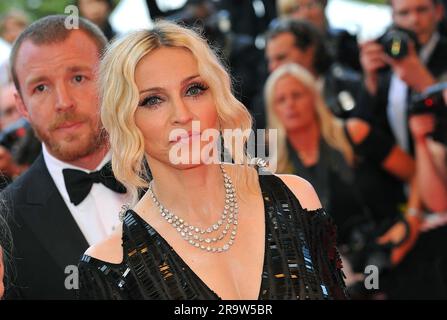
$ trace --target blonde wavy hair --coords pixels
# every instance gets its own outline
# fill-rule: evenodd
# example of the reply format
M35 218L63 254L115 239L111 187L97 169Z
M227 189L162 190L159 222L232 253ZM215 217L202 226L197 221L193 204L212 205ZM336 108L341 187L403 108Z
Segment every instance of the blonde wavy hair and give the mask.
M354 154L351 146L345 134L343 127L343 121L335 117L331 112L321 96L316 80L313 75L299 64L290 63L281 66L272 73L268 78L265 85L264 92L267 109L267 115L268 129L277 129L277 145L278 173L291 173L293 167L290 161L287 146L287 135L286 130L274 111L274 91L278 81L285 76L292 76L309 89L314 98L315 107L317 118L323 139L332 147L336 149L342 153L348 164L352 164L354 160Z
M206 40L194 31L171 22L163 21L157 21L152 30L142 30L133 32L121 38L116 39L106 51L100 65L99 75L101 106L101 118L105 129L108 133L112 152L112 167L116 178L124 184L132 196L132 203L136 202L138 198L138 191L143 188L147 188L149 179L144 163L145 153L143 135L135 124L134 115L138 105L139 93L135 80L135 71L138 63L146 55L162 47L176 47L188 49L197 60L199 73L211 90L217 111L220 129L240 129L244 131L252 128L252 119L250 113L233 95L230 77L216 55L207 44ZM233 142L224 140L224 146L229 147Z

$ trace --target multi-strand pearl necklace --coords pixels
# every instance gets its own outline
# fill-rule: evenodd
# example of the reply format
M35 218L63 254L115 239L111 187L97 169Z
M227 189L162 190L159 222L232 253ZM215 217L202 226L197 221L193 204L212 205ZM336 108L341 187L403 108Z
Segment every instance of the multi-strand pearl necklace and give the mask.
M152 181L149 186L148 191L154 203L159 210L162 217L180 234L183 239L193 246L208 252L216 253L227 251L234 243L237 234L238 216L238 205L234 187L232 181L221 164L220 166L223 176L226 195L224 209L222 214L219 220L207 228L202 228L194 226L171 212L159 202L152 188ZM218 243L222 241L229 235L229 240L222 245Z

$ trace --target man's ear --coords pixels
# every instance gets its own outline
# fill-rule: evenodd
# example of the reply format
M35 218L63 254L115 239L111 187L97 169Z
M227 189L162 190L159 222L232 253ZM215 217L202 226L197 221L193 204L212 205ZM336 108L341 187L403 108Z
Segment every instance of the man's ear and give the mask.
M19 92L17 90L14 94L15 103L17 108L17 109L21 115L29 121L29 113L27 109Z

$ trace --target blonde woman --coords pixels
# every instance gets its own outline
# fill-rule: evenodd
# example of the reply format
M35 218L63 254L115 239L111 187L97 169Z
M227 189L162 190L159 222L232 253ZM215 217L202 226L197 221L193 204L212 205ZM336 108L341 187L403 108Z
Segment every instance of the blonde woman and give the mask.
M403 183L410 182L414 174L414 160L379 131L361 120L351 119L345 122L338 119L331 113L318 92L318 88L315 78L305 69L297 64L287 64L280 67L270 75L266 83L265 90L269 129L277 129L278 141L278 172L297 174L309 181L315 188L324 206L333 217L339 229L341 241L348 241L350 232L366 209L376 226L375 236L381 235L401 217L403 207L407 201L403 188ZM413 191L408 201L409 212L419 207L419 202ZM382 242L393 241L397 238L404 238L401 234L394 237L387 233ZM396 263L404 256L400 254L393 258Z
M354 152L345 134L342 121L335 118L319 93L316 81L309 71L297 64L287 64L280 67L270 75L266 83L265 93L267 108L268 129L277 129L278 141L277 153L278 165L277 173L290 173L299 175L306 179L315 187L323 205L334 218L339 229L340 241L345 244L350 232L353 219L357 220L358 214L363 212L363 204L354 187L354 173L350 165L354 163Z
M90 248L79 263L81 299L341 299L346 297L332 226L311 185L299 177L288 175L258 175L257 171L245 164L207 163L195 153L191 156L200 163L174 164L169 157L170 150L180 145L189 146L198 142L203 152L206 130L251 129L251 119L246 109L231 94L230 78L204 40L191 30L166 22L157 22L152 30L135 32L113 43L104 58L100 70L103 124L110 137L113 168L117 178L136 195L140 188L149 190L131 209L124 211L122 229L109 239ZM144 159L148 162L153 178L148 182L143 165ZM186 134L171 136L174 129L184 129ZM194 121L199 122L201 131L194 130ZM232 150L235 159L243 151ZM224 141L228 148L233 141Z

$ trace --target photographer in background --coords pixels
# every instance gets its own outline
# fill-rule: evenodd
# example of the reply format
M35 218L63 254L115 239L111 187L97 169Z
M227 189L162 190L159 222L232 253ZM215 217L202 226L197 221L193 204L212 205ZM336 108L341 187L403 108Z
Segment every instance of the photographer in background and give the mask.
M2 175L0 182L0 190L4 188L11 181L13 177L18 176L24 169L24 167L18 165L14 160L10 150L8 149L7 136L6 131L9 131L10 126L20 119L20 115L16 108L14 97L15 90L14 85L10 84L0 88L0 126L1 130L0 135L0 171Z
M413 155L414 147L409 129L408 112L410 104L410 96L415 93L421 93L436 82L436 78L440 78L447 70L447 40L437 32L438 24L443 15L443 8L438 0L390 0L394 25L385 35L378 39L361 44L361 62L364 72L364 85L358 97L357 104L352 116L360 118L369 122L371 126L380 130L407 152ZM399 263L415 242L417 237L419 225L418 218L420 210L419 196L415 195L414 205L401 209L406 215L410 231L404 233L416 236L406 237L399 247L394 250L395 264ZM404 234L402 224L394 226L381 240L382 244L395 238L400 239L396 234Z
M445 213L447 206L447 164L446 160L447 130L447 108L442 93L447 87L447 83L440 83L429 87L421 93L413 95L408 111L409 117L409 123L415 146L416 172L415 184L424 206L420 211L408 209L407 214L409 224L416 218L420 221L419 228L411 227L405 238L415 238L414 245L409 247L403 258L391 271L381 279L381 285L387 293L390 299L447 299L447 279L445 275L445 268L447 264L447 252L445 248L447 244L447 214L432 214L436 213ZM397 225L393 230L395 235L400 233Z
M356 71L361 71L361 67L359 59L359 48L358 48L356 36L343 29L335 28L330 26L325 13L328 2L327 0L277 0L278 11L280 18L285 18L289 17L293 19L305 20L311 23L320 30L323 35L326 44L334 61L344 66Z
M366 42L361 45L361 60L364 78L364 85L358 97L357 105L353 116L361 118L369 122L371 126L379 129L409 153L413 155L414 147L409 128L409 111L411 94L423 92L438 81L447 71L447 39L440 35L437 28L443 14L443 8L438 0L390 0L394 27L379 39ZM388 275L381 278L381 286L389 299L416 298L445 298L447 294L441 286L440 275L436 273L439 258L443 255L440 250L445 248L447 228L439 228L433 231L421 233L422 219L419 195L415 192L413 204L401 209L405 217L404 221L393 226L379 240L380 244L393 243L392 258L394 268ZM411 187L416 187L416 180Z
M27 121L20 116L16 107L14 96L16 90L13 84L9 84L0 88L0 170L1 174L0 179L0 190L4 188L8 184L16 177L23 173L35 159L39 153L41 148L40 144L35 137L33 132Z
M266 48L265 53L268 63L269 72L272 72L282 65L288 63L296 63L301 65L317 79L319 88L324 100L334 115L340 118L348 118L352 113L355 108L355 101L354 96L358 91L360 86L361 78L357 73L350 70L333 60L333 58L326 44L324 35L318 30L314 24L304 20L296 20L288 18L280 20L270 28L266 36Z
M420 108L411 116L409 121L411 131L415 144L416 166L416 171L418 186L423 201L429 210L436 212L447 212L447 142L445 138L447 134L447 129L444 125L447 119L447 109L446 105L447 97L447 83L443 83L438 89L434 88L433 94L429 94L421 99ZM440 89L444 89L444 100L442 98ZM441 136L437 137L436 132L440 132ZM436 113L437 109L440 112Z
M395 42L394 50L406 45L408 50L393 59L390 54L379 41L369 41L361 45L361 62L364 72L364 89L360 94L355 116L362 118L374 125L379 126L405 150L412 152L413 148L408 126L408 110L410 93L422 92L447 71L447 40L437 32L438 24L443 15L443 8L438 0L391 0L392 15L395 26L406 29L414 33L417 43L411 39L406 43Z

